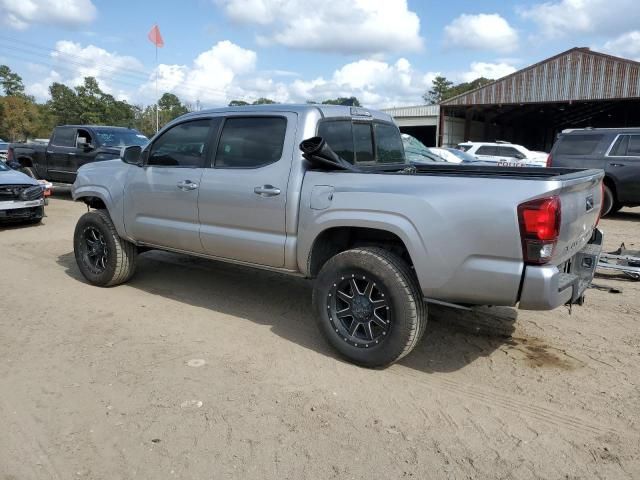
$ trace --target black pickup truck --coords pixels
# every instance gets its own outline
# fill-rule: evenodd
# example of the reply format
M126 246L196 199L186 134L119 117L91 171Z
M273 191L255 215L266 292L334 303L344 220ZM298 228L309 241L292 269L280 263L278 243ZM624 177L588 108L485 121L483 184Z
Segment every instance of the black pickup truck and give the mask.
M30 143L22 143L10 144L7 153L7 164L34 178L61 183L74 183L78 168L87 163L118 158L123 147L135 145L145 146L148 142L148 138L135 129L121 127L78 125L64 125L55 128L48 144Z

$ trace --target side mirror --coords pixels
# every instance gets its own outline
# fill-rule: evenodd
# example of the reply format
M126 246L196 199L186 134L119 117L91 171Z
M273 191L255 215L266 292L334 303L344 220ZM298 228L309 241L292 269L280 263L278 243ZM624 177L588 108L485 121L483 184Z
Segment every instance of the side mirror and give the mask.
M125 163L137 166L142 166L142 147L137 145L133 146L123 147L121 154L121 160Z

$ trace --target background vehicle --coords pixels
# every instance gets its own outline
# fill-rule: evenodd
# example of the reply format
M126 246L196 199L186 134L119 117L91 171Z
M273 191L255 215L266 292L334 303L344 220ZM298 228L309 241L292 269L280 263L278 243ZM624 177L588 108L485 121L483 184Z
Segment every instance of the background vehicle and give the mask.
M9 145L9 143L4 141L0 139L0 162L6 162L7 158L7 153Z
M35 223L40 222L44 214L44 191L41 185L35 180L22 173L9 168L6 164L0 162L0 222L13 221L25 221Z
M314 278L313 304L321 331L340 354L363 366L383 366L398 360L412 350L425 330L427 311L425 300L460 304L517 305L523 309L552 309L567 303L580 303L594 273L602 237L595 228L600 213L602 171L595 170L507 168L445 164L417 165L406 162L399 130L388 115L353 107L305 105L266 105L195 112L181 117L164 127L145 148L128 147L122 159L88 164L79 169L72 195L94 209L79 218L74 235L74 250L79 269L90 283L107 287L127 281L134 273L138 247L168 250Z
M495 162L507 166L533 166L544 167L546 164L547 154L543 152L539 152L531 151L520 145L500 141L498 142L466 142L458 144L457 148L475 156L478 160Z
M622 207L627 206L631 207L640 205L640 128L618 128L596 129L589 128L565 130L559 136L548 158L548 166L576 168L597 168L605 171L604 190L603 215L618 211Z
M137 130L120 127L96 126L75 126L71 125L56 127L48 144L44 145L36 142L21 144L10 144L6 161L16 163L18 168L24 173L34 178L63 183L73 183L78 168L87 163L111 159L119 157L122 147L133 145L145 145L149 140Z
M425 146L424 144L414 137L408 134L402 133L401 137L404 149L406 159L408 162L412 162L424 164L444 162L448 162L445 158L432 152L430 148Z
M433 153L445 159L447 162L460 164L477 163L480 161L476 157L462 150L454 148L442 147L429 147L429 150Z

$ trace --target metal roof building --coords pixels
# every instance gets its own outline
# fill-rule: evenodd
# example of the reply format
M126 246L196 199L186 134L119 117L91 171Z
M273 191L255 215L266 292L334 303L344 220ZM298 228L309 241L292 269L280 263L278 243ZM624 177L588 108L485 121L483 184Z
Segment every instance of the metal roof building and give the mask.
M479 141L508 140L538 150L549 150L558 132L566 128L640 126L640 62L607 55L584 48L574 48L473 90L441 102L438 144L455 144L465 140Z

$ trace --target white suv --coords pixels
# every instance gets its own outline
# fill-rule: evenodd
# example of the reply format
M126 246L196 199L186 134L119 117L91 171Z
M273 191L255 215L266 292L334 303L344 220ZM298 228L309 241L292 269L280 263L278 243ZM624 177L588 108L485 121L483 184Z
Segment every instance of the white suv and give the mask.
M542 167L546 166L547 153L531 151L520 145L497 141L493 143L489 142L466 142L458 144L457 148L462 150L476 157L480 161L495 162L502 166L525 166Z

